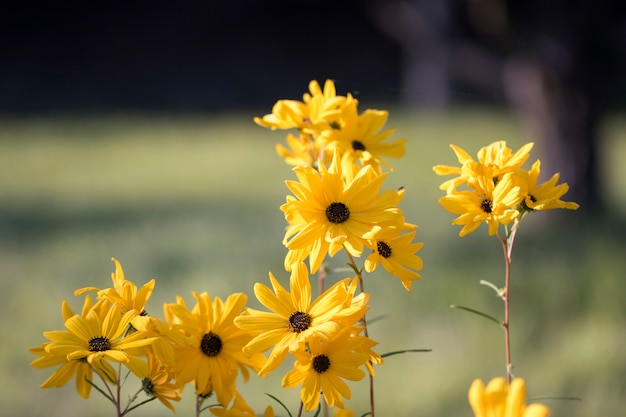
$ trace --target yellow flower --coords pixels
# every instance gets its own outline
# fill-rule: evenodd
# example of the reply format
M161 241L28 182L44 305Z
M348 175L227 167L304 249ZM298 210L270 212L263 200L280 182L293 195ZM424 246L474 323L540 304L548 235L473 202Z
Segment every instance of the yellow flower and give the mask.
M323 391L324 400L331 407L336 406L343 408L343 398L351 399L351 392L344 379L355 381L361 380L366 374L360 367L368 361L368 355L359 349L365 338L358 336L353 336L351 328L347 327L329 339L316 336L309 339L308 344L301 344L300 349L291 353L296 357L295 367L284 376L282 383L283 388L292 388L301 384L301 399L307 412L316 408L320 401L320 395Z
M306 266L301 261L291 272L289 292L269 273L273 291L261 283L255 283L254 290L257 299L272 312L261 311L248 308L245 314L235 318L235 324L243 329L262 332L244 347L245 352L262 352L273 346L268 359L259 372L263 376L277 367L287 355L289 349L297 349L299 343L307 340L315 334L328 335L338 332L342 326L350 325L361 318L367 309L367 296L353 297L354 291L349 285L350 279L345 279L333 285L311 303L311 287Z
M46 381L40 385L40 388L60 387L65 385L72 377L76 376L76 388L79 395L85 399L89 397L92 385L88 381L92 381L92 369L88 362L78 360L68 361L67 355L48 352L46 349L48 342L38 347L31 348L30 352L41 357L32 362L31 366L35 368L45 368L53 366L60 366ZM64 321L75 315L65 299L62 303L62 312ZM81 313L84 317L94 307L90 296L86 296L84 302L83 308Z
M332 80L326 80L323 91L316 80L309 82L309 93L303 94L303 101L291 100L278 100L273 107L271 114L266 114L261 118L255 117L254 122L261 126L274 130L296 128L312 134L328 128L339 119L346 106L356 107L358 101L351 96L337 96L335 86Z
M559 177L559 173L554 174L551 179L539 185L536 183L540 174L540 167L541 163L538 159L533 165L530 171L520 170L524 192L524 203L527 209L532 210L547 210L559 208L570 209L574 210L579 208L578 204L574 202L566 202L559 200L569 189L567 183L557 184Z
M147 376L142 379L142 387L144 391L148 396L155 397L163 404L172 411L175 412L175 408L170 401L180 401L180 391L178 386L172 382L173 376L168 370L168 368L160 362L154 354L148 354L148 360L149 372Z
M155 342L158 338L147 338L143 332L136 331L127 335L131 321L137 314L135 310L129 311L122 315L121 306L116 304L107 309L105 304L99 303L87 312L86 316L74 315L65 320L66 331L46 331L43 335L51 341L45 345L45 351L51 354L66 357L68 361L80 361L89 363L103 378L115 383L115 372L107 361L122 363L132 372L141 378L148 374L148 365L136 356L126 351L146 346Z
M40 385L40 388L58 388L65 385L71 379L76 376L76 389L80 396L86 399L89 398L92 385L87 381L92 381L92 367L85 361L68 361L66 356L54 354L46 351L47 342L43 346L31 348L30 352L41 357L31 363L32 368L44 368L61 365L49 378ZM116 373L111 368L111 372Z
M448 190L466 182L471 181L471 175L463 171L464 165L474 165L479 164L489 168L492 172L493 178L499 178L507 172L512 172L521 167L528 158L530 151L534 145L532 142L524 145L517 152L513 153L512 149L508 148L505 141L497 141L479 150L478 155L477 162L463 149L455 145L450 145L456 155L461 167L457 167L442 165L433 166L433 169L437 175L456 175L458 176L445 182L439 187L442 190Z
M119 304L122 308L123 313L131 310L135 310L139 313L145 314L145 307L148 300L151 295L155 285L154 278L145 284L138 291L136 286L133 282L125 280L123 269L118 259L112 258L116 266L116 271L112 274L113 288L101 289L93 287L88 287L76 290L74 295L79 295L87 291L96 291L99 299L104 298L115 304Z
M391 166L380 157L401 158L405 153L406 139L397 139L390 141L384 141L394 133L395 129L388 129L380 132L388 119L388 111L369 109L358 115L355 107L354 111L344 113L344 122L340 129L328 129L321 133L322 141L327 143L329 150L339 149L345 171L350 164L358 162L363 166L371 165L378 174L382 173L381 164L391 171Z
M550 409L542 404L535 403L528 406L525 404L526 400L526 387L525 382L522 378L517 378L512 381L510 387L506 382L504 378L499 377L491 380L486 388L481 380L478 379L474 380L470 388L468 396L470 404L474 413L475 417L546 417L550 415Z
M447 195L439 199L439 203L448 211L460 216L453 220L451 224L464 225L459 234L462 237L474 231L483 223L487 223L489 236L496 234L500 224L510 224L518 217L519 213L515 208L521 201L522 197L520 187L516 184L513 173L506 173L496 185L489 175L481 175L477 182L480 188L463 191L456 191L450 188ZM486 167L481 166L486 171L490 171Z
M376 235L374 239L368 240L368 246L374 251L366 259L364 265L366 272L373 272L379 264L382 264L383 268L392 275L398 277L407 291L410 291L412 287L412 281L421 279L421 275L414 271L423 269L423 260L415 254L423 247L423 243L412 243L416 233L414 229L418 227L414 225L406 225L405 227L399 228L390 227L381 229ZM407 233L400 233L407 228L413 230Z
M332 163L328 169L321 163L319 172L310 167L294 167L299 182L287 180L286 184L295 196L287 196L287 202L280 207L289 225L282 243L290 250L295 250L298 255L307 256L303 249L311 248L309 256L310 269L313 274L321 265L326 254L333 256L343 248L354 256L361 256L365 239L370 238L376 225L402 225L404 221L401 210L396 207L403 194L391 189L378 194L387 173L377 176L369 165L363 168L346 184L337 152L335 152Z
M189 311L181 297L177 297L177 303L167 304L165 307L167 319L174 328L181 332L184 337L174 348L174 363L172 367L180 384L195 381L196 395L208 395L212 390L216 393L218 401L222 404L229 404L235 392L235 380L240 369L246 380L248 375L247 366L257 372L266 359L262 354L245 355L241 349L251 340L254 333L237 328L233 321L246 305L247 297L244 293L231 294L224 302L217 296L213 302L207 292L200 294L192 292L197 304Z

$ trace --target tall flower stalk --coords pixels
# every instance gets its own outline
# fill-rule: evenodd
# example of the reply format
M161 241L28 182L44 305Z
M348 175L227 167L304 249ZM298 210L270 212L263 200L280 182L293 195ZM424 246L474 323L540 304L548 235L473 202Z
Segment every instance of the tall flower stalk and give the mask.
M506 368L506 383L510 386L513 380L512 363L510 302L511 290L511 270L512 252L515 238L522 220L529 213L556 208L577 209L578 203L561 201L562 196L569 190L566 183L558 184L559 174L554 174L547 182L536 184L540 173L540 160L536 161L528 171L522 168L528 157L534 143L528 143L515 152L502 141L498 141L480 149L475 160L463 149L451 144L461 166L438 165L432 168L439 175L454 175L439 187L447 193L438 202L448 211L458 216L451 223L462 226L459 235L463 237L474 231L482 224L486 224L490 236L496 235L503 249L505 269L504 287L500 288L487 280L480 283L490 286L504 302L504 320L500 322L504 330L504 337ZM498 320L476 310L465 307L461 308L499 322ZM505 230L504 236L500 233L501 228Z
M417 226L406 222L398 206L404 194L405 190L380 190L393 167L385 158L399 158L405 154L406 139L389 139L395 129L383 129L388 117L388 111L371 109L359 113L357 100L349 94L345 96L338 95L333 82L327 79L322 90L316 80L312 81L302 100L280 100L273 106L272 113L254 119L258 125L272 129L297 129L298 135L288 134L286 140L287 147L277 144L277 152L292 168L298 180L285 181L291 193L281 207L288 224L283 243L288 250L283 266L289 271L301 270L303 263L307 261L311 274L317 273L318 292L323 295L328 270L325 264L326 257L333 257L340 252L345 252L355 276L348 290L356 300L360 295L369 298L364 286L364 272L372 272L380 265L391 275L397 277L407 291L411 290L413 281L421 279L422 260L416 254L422 247L422 243L413 243ZM355 322L342 324L335 330L322 332L328 343L337 334L362 337L368 358L364 363L369 375L370 406L369 415L375 417L374 382L374 364L382 364L382 357L370 349L377 343L370 339L364 310L354 317ZM320 397L307 391L303 398L305 410L309 411ZM335 391L324 392L326 405L344 407L333 395ZM293 344L280 355L298 355L299 350ZM305 347L321 332L313 332L305 336ZM238 325L249 326L253 322L244 316L237 321ZM355 258L366 257L363 266L359 267ZM275 348L268 361L272 364L276 357ZM357 320L359 325L348 332L345 326L354 326ZM269 307L262 299L268 295L257 294L260 300ZM260 338L269 331L263 329ZM261 327L261 320L253 321ZM292 381L282 381L290 386Z

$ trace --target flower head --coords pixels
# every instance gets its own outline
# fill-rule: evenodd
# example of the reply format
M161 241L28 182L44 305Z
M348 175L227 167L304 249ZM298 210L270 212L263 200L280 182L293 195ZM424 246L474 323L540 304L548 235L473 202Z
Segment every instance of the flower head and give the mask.
M456 187L466 182L472 181L472 176L467 171L463 172L463 167L467 165L474 166L478 164L487 167L491 170L493 177L498 178L508 172L512 172L521 167L528 158L530 151L534 145L532 142L524 145L517 152L513 153L512 149L506 146L506 141L496 141L487 146L480 149L477 156L478 161L476 161L463 149L455 145L450 145L456 155L461 167L457 167L442 165L433 166L433 170L439 175L456 175L458 176L441 184L440 189L445 190Z
M398 228L390 227L382 229L377 233L373 239L368 240L368 246L372 249L372 253L366 258L364 265L366 272L373 272L379 264L382 264L383 268L392 275L398 277L407 291L411 290L413 281L421 279L421 275L415 271L421 270L423 266L423 260L415 254L423 247L423 243L412 243L416 234L415 230L417 226L411 225L406 225L406 227ZM406 229L411 230L406 233L400 233Z
M287 197L287 202L281 208L289 225L283 241L286 247L301 256L309 256L310 269L313 274L320 267L326 254L333 256L343 248L354 256L361 256L365 240L371 236L375 225L402 225L404 221L401 211L397 206L403 194L395 190L388 190L378 194L386 175L378 176L369 165L358 171L354 177L346 180L336 151L329 169L320 163L320 172L311 167L299 167L293 168L299 181L286 181L288 187L295 195ZM294 259L299 262L305 259Z
M451 222L456 225L464 225L459 234L462 237L476 230L483 223L487 223L489 236L496 234L500 224L510 224L518 217L519 213L516 208L522 197L520 188L516 183L512 173L507 173L496 183L488 176L484 176L476 180L477 188L461 191L448 190L448 194L439 199L439 203L451 213L460 215Z
M247 295L240 293L231 294L225 301L216 296L212 302L208 293L199 294L194 292L193 295L196 300L195 306L189 311L182 298L177 297L177 303L165 304L165 314L168 321L180 334L174 349L174 363L172 367L179 383L195 382L197 395L207 395L214 391L220 404L229 404L235 392L235 380L240 369L245 379L248 375L247 366L257 371L266 359L262 354L244 354L242 350L255 333L237 328L233 322L235 318L243 309L247 300Z
M76 378L76 388L79 395L85 399L89 397L92 385L87 381L91 381L93 372L91 367L88 362L77 360L70 361L65 354L54 353L50 352L46 349L49 342L37 347L31 348L30 352L40 357L32 362L31 366L35 368L45 368L53 366L60 366L46 381L40 385L40 388L63 387L67 382L75 376ZM75 314L65 300L62 301L62 312L64 320L67 320ZM93 308L92 298L86 295L81 315L86 316L89 311Z
M278 100L273 107L271 114L267 114L260 118L255 116L254 120L258 125L272 129L287 129L296 128L306 133L315 133L328 128L340 118L346 106L356 107L358 101L351 96L337 96L333 80L326 80L323 91L320 87L318 82L314 80L309 83L309 93L303 94L303 101L293 100Z
M79 295L87 291L93 291L97 293L99 299L106 299L112 303L121 305L123 313L131 310L135 310L139 313L145 313L145 307L148 300L151 295L155 285L155 280L153 279L146 283L138 290L136 285L132 282L125 279L123 269L118 259L112 258L116 266L116 270L112 274L113 288L99 289L95 287L88 287L79 289L75 291L75 295Z
M124 364L130 371L141 378L148 374L148 365L136 356L137 348L141 348L156 342L157 338L146 337L146 334L140 331L129 332L131 320L137 315L136 311L132 310L122 314L121 307L116 304L109 307L107 303L99 303L87 311L85 316L76 314L66 319L65 324L67 330L51 331L44 332L44 336L51 341L44 345L44 351L52 356L43 356L49 358L63 356L70 362L75 361L86 362L105 379L115 383L115 372L108 362L116 362Z
M504 378L499 377L491 380L486 388L481 380L477 379L473 381L468 394L469 401L475 416L476 417L546 417L550 415L550 409L542 404L534 403L526 406L526 388L525 381L520 378L513 379L509 387Z
M330 407L337 406L343 409L343 398L351 399L351 392L344 380L357 381L365 377L365 372L359 368L368 361L368 355L360 347L366 337L361 336L354 336L351 328L347 327L340 332L329 338L315 337L310 338L306 348L303 343L298 350L292 353L296 358L295 367L284 376L282 383L283 387L292 388L301 384L301 399L307 412L316 408L320 401L320 395L323 391L324 400Z
M569 189L568 183L557 184L559 177L559 173L554 174L549 180L541 184L536 184L540 173L540 168L541 164L538 159L532 166L531 171L520 170L521 180L524 192L524 199L523 203L526 209L531 211L538 210L547 210L560 208L577 210L579 206L576 202L566 202L559 200Z
M148 360L149 372L147 376L142 379L142 387L144 392L151 397L155 397L164 405L175 413L175 409L170 401L180 401L180 389L173 381L174 376L166 366L160 362L154 354L148 354Z
M337 149L342 157L344 168L352 164L359 162L361 166L371 165L378 174L382 174L382 164L391 170L391 166L381 157L401 158L405 152L406 139L397 139L390 141L385 140L394 133L394 129L381 130L387 121L388 111L369 109L360 114L355 109L351 112L344 112L344 123L337 129L328 129L321 133L322 140L331 150Z
M335 283L311 303L311 287L306 266L301 261L291 272L289 292L283 287L270 272L270 279L273 290L260 283L255 284L254 289L257 298L270 312L261 311L248 308L245 314L236 318L235 324L245 330L261 332L245 346L244 351L257 352L273 347L268 359L259 372L262 376L274 369L282 362L289 350L298 349L299 343L307 341L314 335L324 338L339 331L343 326L350 326L362 317L367 309L366 303L368 298L364 294L353 298L353 292L349 286L350 278Z

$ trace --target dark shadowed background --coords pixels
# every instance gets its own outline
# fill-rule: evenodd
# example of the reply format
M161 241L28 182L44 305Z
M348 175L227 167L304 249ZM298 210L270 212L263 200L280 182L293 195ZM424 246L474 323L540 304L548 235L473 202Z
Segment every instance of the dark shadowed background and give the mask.
M607 111L625 104L626 23L623 2L604 0L591 2L556 0L523 2L495 0L447 1L430 0L382 1L281 0L273 1L240 0L221 2L153 2L87 3L83 2L45 3L14 3L4 8L0 21L0 113L21 115L64 112L159 111L221 111L265 105L279 98L298 98L307 80L333 78L341 91L351 91L364 100L439 108L456 103L487 103L511 107L524 118L537 137L547 141L546 151L580 201L600 207L597 138L600 120Z

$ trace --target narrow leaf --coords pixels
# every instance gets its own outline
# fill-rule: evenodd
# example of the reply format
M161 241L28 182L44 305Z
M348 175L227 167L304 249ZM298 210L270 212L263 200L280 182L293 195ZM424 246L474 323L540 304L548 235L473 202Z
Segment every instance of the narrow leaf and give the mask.
M420 352L430 352L433 350L431 349L408 349L406 350L394 351L383 354L380 356L383 358L399 354L407 353Z
M582 402L582 399L579 397L564 397L548 396L545 396L541 397L537 397L529 398L528 401L547 400L560 400L577 401Z
M383 319L387 318L387 315L381 315L370 319L369 317L367 321L368 325L370 325L374 323Z
M268 393L264 393L268 396L277 402L282 406L289 416L289 417L293 417L288 408L285 406L283 402L282 402L276 397Z
M470 308L464 306L450 305L450 308L460 309L463 310L476 314L489 320L503 327L503 323L494 317L487 314L474 309Z

